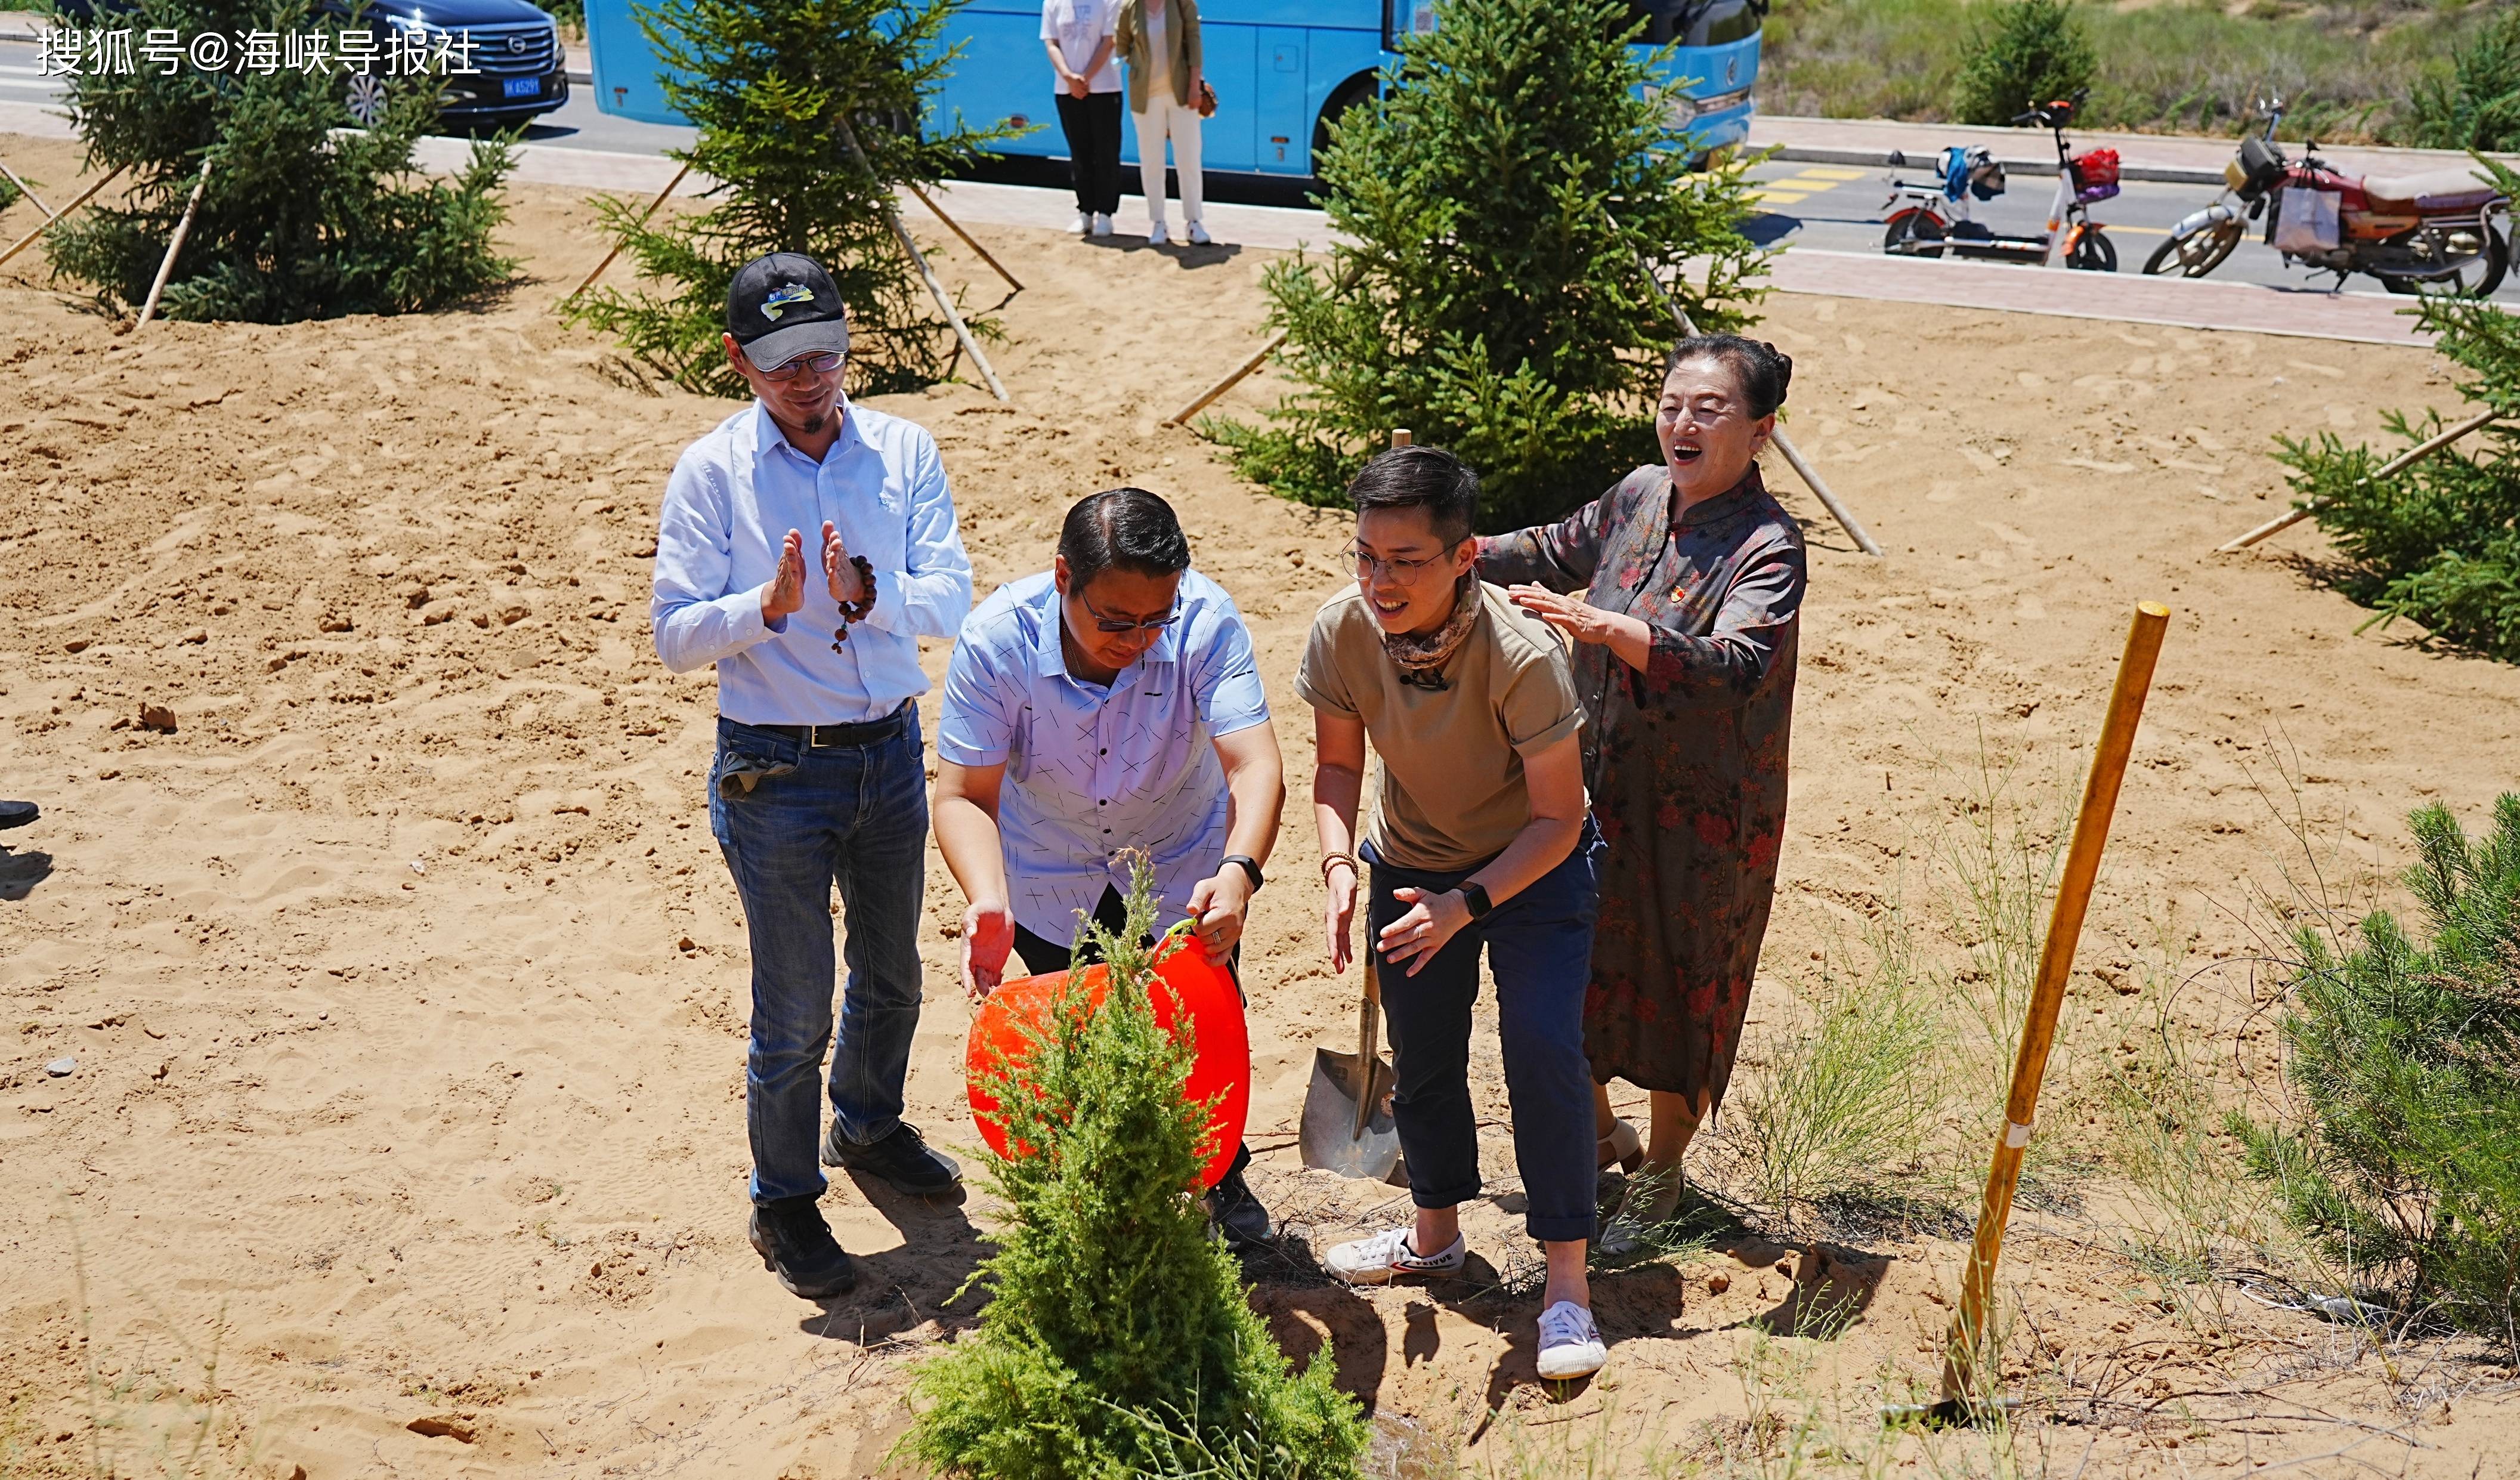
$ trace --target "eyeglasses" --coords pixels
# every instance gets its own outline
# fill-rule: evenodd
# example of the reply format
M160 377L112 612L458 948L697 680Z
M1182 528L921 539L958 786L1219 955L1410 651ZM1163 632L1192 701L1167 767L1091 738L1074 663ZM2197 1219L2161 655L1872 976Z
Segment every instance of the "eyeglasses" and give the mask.
M766 380L783 382L793 380L803 371L809 369L817 375L826 375L839 368L845 358L844 353L825 351L798 355L774 368L757 372Z
M1079 592L1076 598L1095 618L1098 630L1105 634L1117 636L1141 631L1157 632L1175 623L1181 614L1177 604L1173 610L1162 617L1143 620L1114 618L1105 615Z
M1448 561L1460 542L1455 542L1434 558L1416 559L1380 558L1352 545L1342 554L1352 563L1359 580L1370 580L1378 569L1396 583L1412 586L1420 579L1429 567Z

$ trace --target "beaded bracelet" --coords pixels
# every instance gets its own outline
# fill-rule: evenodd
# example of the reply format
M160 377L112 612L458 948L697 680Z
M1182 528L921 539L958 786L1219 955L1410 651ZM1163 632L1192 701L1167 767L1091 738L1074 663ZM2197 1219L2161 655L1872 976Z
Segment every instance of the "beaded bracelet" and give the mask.
M1323 860L1322 874L1327 886L1329 871L1335 865L1344 864L1361 875L1361 868L1356 859L1345 853L1331 853Z
M859 576L864 594L861 600L853 603L838 603L838 609L843 621L835 632L832 647L834 652L843 652L849 627L869 615L874 608L877 599L877 585L875 573L868 559L862 556L850 556L849 560Z

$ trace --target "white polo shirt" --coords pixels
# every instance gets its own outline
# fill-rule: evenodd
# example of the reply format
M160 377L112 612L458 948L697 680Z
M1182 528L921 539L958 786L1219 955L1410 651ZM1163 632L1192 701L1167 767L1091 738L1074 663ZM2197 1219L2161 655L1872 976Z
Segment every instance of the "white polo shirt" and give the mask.
M1071 70L1082 68L1090 61L1099 43L1115 35L1118 0L1044 0L1041 39L1056 42ZM1101 68L1087 76L1090 93L1119 93L1123 80L1115 59L1107 58Z

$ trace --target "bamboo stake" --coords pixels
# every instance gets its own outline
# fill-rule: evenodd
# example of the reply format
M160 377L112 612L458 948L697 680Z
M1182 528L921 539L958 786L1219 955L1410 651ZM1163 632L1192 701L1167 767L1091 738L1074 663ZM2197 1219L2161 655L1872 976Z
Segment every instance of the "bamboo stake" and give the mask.
M643 226L673 193L692 170L693 164L687 160L665 187L640 213L632 225ZM561 302L566 303L590 288L616 258L622 248L618 242Z
M55 213L35 194L29 185L3 161L0 161L0 176L4 176L22 192L49 220L57 218Z
M1411 446L1415 440L1411 428L1393 428L1390 434L1390 447L1395 449Z
M2357 487L2388 477L2498 420L2503 414L2491 408L2425 440L2357 481ZM2220 546L2215 553L2233 553L2244 550L2305 519L2334 501L2324 496L2290 511Z
M1854 515L1843 505L1799 451L1780 425L1773 432L1773 443L1797 474L1814 493L1846 533L1868 555L1880 559L1883 551ZM1698 332L1684 309L1662 284L1641 251L1632 251L1643 277L1675 320L1684 336L1694 336Z
M2064 994L2127 765L2170 615L2167 605L2147 601L2137 605L2061 876L2014 1065L2005 1108L2006 1126L1995 1149L1949 1344L1943 1382L1944 1408L1965 1413L1982 1408L1978 1365L1986 1353L1986 1317L1994 1295L1994 1279Z
M1005 405L1012 402L971 334L903 224L888 189L882 189L881 177L876 173L845 115L836 120L843 144L861 168L865 169L881 191L882 208L888 224L953 329L966 351L970 355L997 400Z
M922 203L931 212L986 262L1015 292L1022 292L1025 286L975 239L945 211L915 182L905 181L905 185Z
M6 263L70 214L90 202L124 171L125 166L118 165L68 203L50 220L37 227L0 252L0 264Z
M197 181L173 233L134 328L135 334L146 327L154 316L178 255L191 228L204 194L211 169L213 156L205 153Z
M1173 426L1185 425L1189 419L1213 402L1241 381L1261 368L1265 361L1286 341L1288 333L1282 331L1271 338L1261 349L1197 397L1165 420L1162 425Z

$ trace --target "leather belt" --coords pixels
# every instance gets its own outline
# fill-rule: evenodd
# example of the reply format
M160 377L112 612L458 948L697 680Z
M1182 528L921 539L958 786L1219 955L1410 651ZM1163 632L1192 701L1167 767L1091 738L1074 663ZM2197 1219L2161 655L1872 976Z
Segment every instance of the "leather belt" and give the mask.
M866 745L893 739L903 732L905 717L913 701L905 700L901 706L887 716L873 721L812 726L762 724L747 727L800 742L809 748L824 748Z

